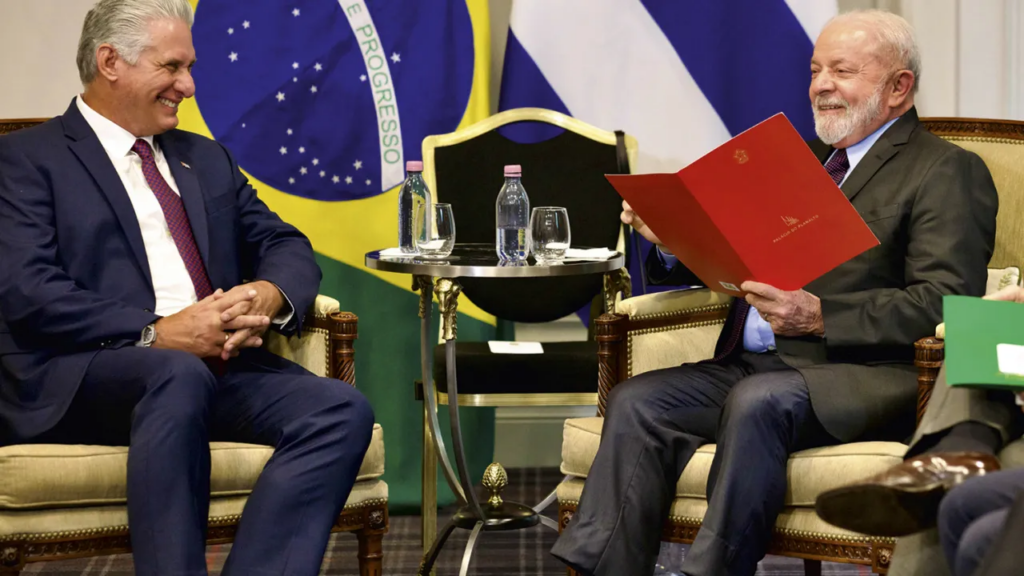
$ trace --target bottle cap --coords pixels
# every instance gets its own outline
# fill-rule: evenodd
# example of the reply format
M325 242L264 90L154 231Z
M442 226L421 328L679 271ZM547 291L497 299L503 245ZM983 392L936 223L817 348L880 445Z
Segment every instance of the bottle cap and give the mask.
M422 161L407 161L406 166L406 170L409 172L415 171L418 172L423 172L423 165Z
M504 177L520 177L522 173L521 165L506 165L504 168Z

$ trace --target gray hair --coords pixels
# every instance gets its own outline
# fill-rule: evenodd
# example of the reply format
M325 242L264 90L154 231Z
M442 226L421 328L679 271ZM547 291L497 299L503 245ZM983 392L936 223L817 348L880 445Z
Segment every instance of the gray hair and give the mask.
M128 64L135 65L144 49L150 45L151 40L148 28L150 22L163 19L174 19L182 21L191 27L194 20L193 9L187 0L99 0L86 16L77 52L77 64L81 81L86 86L96 78L98 64L96 58L97 48L108 42Z
M893 71L905 69L911 71L915 78L913 92L916 93L920 84L921 72L921 61L920 52L912 26L903 17L886 11L873 9L847 12L836 16L829 21L828 25L835 23L844 23L857 21L869 24L879 43L879 49L883 57L888 58L889 62L895 67Z

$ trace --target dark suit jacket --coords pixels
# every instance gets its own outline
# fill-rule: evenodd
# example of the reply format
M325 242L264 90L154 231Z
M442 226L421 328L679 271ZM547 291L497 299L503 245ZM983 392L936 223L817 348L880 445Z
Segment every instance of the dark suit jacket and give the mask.
M72 102L66 113L39 126L0 137L0 303L0 442L20 441L46 431L62 417L94 355L102 349L133 345L145 326L157 320L151 274L136 214L120 179L94 132ZM272 213L258 197L226 149L210 139L177 129L156 137L178 187L213 288L229 289L247 280L269 280L281 288L295 308L294 320L281 330L287 333L298 330L303 313L315 299L321 275L306 237Z
M980 157L929 133L920 123L915 109L911 109L887 130L852 171L841 188L881 243L810 283L805 289L820 298L826 338L807 337L797 338L776 337L777 350L785 362L802 373L808 385L814 411L830 434L843 441L867 438L899 439L913 430L916 401L916 370L913 365L913 342L932 333L942 317L943 294L984 295L987 277L987 264L993 252L998 201L992 177ZM668 274L650 258L647 264L653 283L701 284L700 280L679 264ZM734 306L716 348L716 355L740 352L743 344L726 351L730 335L741 329ZM817 139L808 144L824 164L833 149Z

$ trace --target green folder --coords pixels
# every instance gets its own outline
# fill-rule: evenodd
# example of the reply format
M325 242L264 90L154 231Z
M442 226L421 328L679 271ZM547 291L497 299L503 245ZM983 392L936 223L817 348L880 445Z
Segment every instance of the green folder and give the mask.
M1020 390L1024 388L1024 304L1012 302L993 301L963 296L945 296L943 300L945 329L945 366L947 383L952 386L963 386Z

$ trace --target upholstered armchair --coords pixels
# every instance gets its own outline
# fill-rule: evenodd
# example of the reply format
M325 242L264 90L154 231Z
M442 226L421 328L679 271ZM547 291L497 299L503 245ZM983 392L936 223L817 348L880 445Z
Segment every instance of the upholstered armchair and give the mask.
M0 447L0 574L19 574L26 564L130 552L126 498L127 447L32 444ZM289 338L270 332L265 345L273 352L298 363L315 374L355 384L354 342L357 337L358 317L340 310L339 302L321 294L306 319L302 334ZM359 543L358 559L361 576L382 575L382 539L388 528L388 486L380 479L384 471L383 429L375 425L370 446L359 471L356 483L334 527L334 532L355 532ZM237 443L211 442L211 499L207 540L211 544L231 542L248 495L273 451L271 447ZM42 120L0 121L0 135L36 124Z
M567 525L574 513L600 441L602 419L609 392L616 384L643 372L710 358L730 305L729 297L702 289L646 295L618 302L614 312L597 319L597 340L599 344L599 417L567 420L564 428L562 472L569 476L557 488L561 529ZM886 470L901 461L908 446L897 442L861 442L797 452L790 457L785 507L778 519L770 553L804 559L806 575L821 574L821 560L867 565L876 573L887 574L896 540L865 536L829 525L815 515L814 504L819 493ZM1020 280L1019 266L1024 260L1024 222L1019 215L1024 211L1024 123L951 119L921 119L929 130L982 156L994 176L1000 200L996 251L990 264L989 291ZM666 542L692 543L707 507L705 490L715 445L702 446L681 475L662 538ZM942 360L942 341L936 338L926 338L916 344L919 373L919 417L924 412Z

